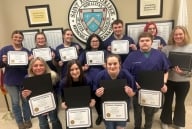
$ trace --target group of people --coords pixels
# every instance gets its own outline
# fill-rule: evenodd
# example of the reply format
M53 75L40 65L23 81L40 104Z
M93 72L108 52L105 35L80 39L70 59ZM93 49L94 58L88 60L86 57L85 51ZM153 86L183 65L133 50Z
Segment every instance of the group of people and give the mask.
M190 52L190 37L186 28L182 26L175 26L171 33L167 44L162 37L158 36L156 23L152 22L146 23L144 30L138 37L138 43L136 44L132 38L124 34L123 21L117 18L111 25L113 33L108 39L104 41L96 34L91 34L87 40L85 50L77 43L72 42L73 34L70 29L65 29L63 33L63 42L55 50L47 46L47 42L45 34L41 32L36 34L35 39L36 48L34 48L30 51L22 46L23 34L19 31L14 31L11 36L12 40L12 44L1 48L0 53L0 68L5 68L4 79L5 88L6 88L10 96L12 105L12 110L19 129L26 129L32 127L31 116L28 100L32 91L25 89L24 91L22 83L25 78L50 73L57 107L56 109L45 114L38 115L40 129L50 129L48 119L49 116L53 129L62 129L62 124L58 117L58 108L60 104L63 109L68 109L64 96L64 91L66 87L74 87L85 86L87 85L91 87L91 99L89 105L91 107L95 107L98 117L96 120L96 125L99 125L103 120L105 125L106 129L125 129L127 125L127 121L108 121L103 119L101 98L105 92L105 88L99 83L103 80L107 80L126 79L126 84L123 89L127 96L128 111L129 109L129 105L133 102L134 116L134 129L142 129L142 109L144 109L145 117L144 129L152 129L153 119L156 109L155 107L141 106L138 102L138 91L143 88L138 84L138 73L142 71L163 71L164 75L164 82L160 90L164 95L165 99L160 117L162 129L168 129L170 124L174 124L179 129L185 129L185 99L189 90L190 86L191 71L184 71L178 66L172 66L169 60L168 61L169 52ZM28 55L29 64L24 66L12 66L8 64L8 51L25 51ZM111 50L111 43L115 40L127 40L129 43L129 53L123 54L114 54ZM103 51L105 62L101 65L88 65L86 53L93 51ZM60 49L70 47L75 47L79 58L68 61L62 61L60 54ZM33 50L39 48L50 48L51 52L52 60L46 61L42 58L33 56ZM154 40L159 40L160 43L158 49L151 48ZM172 108L174 93L175 95L175 108L173 111ZM61 96L61 105L58 100ZM22 105L20 107L20 100L22 101ZM132 97L133 101L129 101Z

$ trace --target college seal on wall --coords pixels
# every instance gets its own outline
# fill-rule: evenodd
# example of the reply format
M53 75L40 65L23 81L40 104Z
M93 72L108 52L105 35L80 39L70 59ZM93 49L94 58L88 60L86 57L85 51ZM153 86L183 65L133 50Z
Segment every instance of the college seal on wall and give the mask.
M104 41L106 39L112 34L111 23L118 18L117 10L111 0L75 0L72 4L69 11L68 17L69 21L69 25L74 34L74 36L82 42L86 43L87 39L88 38L90 34L94 33L99 35Z

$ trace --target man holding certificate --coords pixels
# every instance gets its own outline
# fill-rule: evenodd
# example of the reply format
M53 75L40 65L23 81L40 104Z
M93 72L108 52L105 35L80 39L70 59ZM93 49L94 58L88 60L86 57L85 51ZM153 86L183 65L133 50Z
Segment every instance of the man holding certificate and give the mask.
M83 50L81 46L77 43L72 42L73 37L73 33L72 30L68 29L65 29L63 32L63 43L62 43L58 46L56 48L56 59L58 63L58 64L61 68L61 77L63 78L66 74L67 69L67 65L68 61L75 59L78 59L78 55L80 55L82 51Z
M171 59L170 61L172 65L172 69L169 72L169 76L167 84L168 90L166 94L165 95L165 100L161 114L160 118L162 122L162 129L168 129L168 125L174 123L172 124L176 125L177 129L184 129L185 127L185 100L189 90L190 86L190 81L192 76L191 63L190 65L191 60L192 59L188 58L192 52L192 45L190 41L190 37L188 32L186 28L182 26L176 26L171 33L171 34L168 41L168 45L163 48L162 50L169 58L169 56L172 52L176 53L174 55L176 59L173 63ZM174 95L175 94L175 108L172 112L172 107ZM180 53L184 53L183 54L182 58L178 58ZM188 67L183 67L180 65L186 66Z
M139 73L143 71L163 71L163 77L164 84L163 82L161 87L160 85L159 91L162 91L164 94L167 90L167 86L166 86L168 75L169 65L166 57L163 53L158 50L151 48L153 40L153 37L151 33L147 32L142 32L144 33L141 33L138 39L140 49L134 52L130 53L123 64L123 68L127 69L134 77L136 81L137 86L138 89L142 89L143 88L141 84L140 86L138 82L139 82ZM135 127L134 129L141 129L142 117L142 107L138 102L138 93L137 95L133 97L134 115L135 123L134 121ZM144 106L145 119L145 123L144 128L147 129L152 129L152 125L153 117L155 112L155 108L151 105L147 105L149 106ZM147 94L150 93L152 94L152 91L146 93L145 91L141 93L147 97ZM155 83L154 87L157 87ZM154 89L153 87L150 89ZM144 77L147 76L146 74ZM151 76L147 77L150 78L150 77Z
M62 126L57 114L58 113L56 108L55 99L56 95L54 90L53 90L59 79L57 74L53 71L52 71L42 57L38 57L31 60L28 70L28 74L26 79L23 81L24 89L22 92L22 96L26 99L28 96L29 98L29 102L32 116L38 116L39 124L39 128L42 129L50 129L49 124L48 118L47 117L49 116L51 124L52 124L52 129L62 129Z
M135 83L134 79L131 74L127 71L123 69L121 69L121 60L119 55L112 54L107 56L106 61L106 69L98 73L94 81L93 88L97 97L101 97L102 100L103 98L103 97L108 98L112 101L105 101L105 99L104 98L103 106L103 116L106 129L125 129L127 120L128 120L127 101L131 98L128 98L134 96L137 89ZM125 81L125 83L121 84L121 81L115 85L113 85L113 81L117 81L122 79L126 80ZM109 81L110 85L109 84L107 89L101 82L101 81ZM112 94L111 95L110 89L114 89L118 90L120 94L115 94L118 93ZM121 94L124 94L122 98L118 97L121 96Z
M67 72L66 77L61 80L60 84L62 96L61 95L62 100L61 107L64 109L66 109L66 124L67 128L73 128L77 129L80 128L84 128L84 129L92 126L92 119L91 112L89 107L94 107L95 104L94 93L92 90L92 81L86 76L85 76L80 63L78 60L72 60L68 62L67 67Z
M85 51L80 55L79 59L83 67L83 69L85 72L86 76L91 77L89 78L93 81L95 77L100 71L104 69L104 61L107 53L106 52L103 48L103 43L101 38L97 34L93 34L91 35L90 35L87 41ZM95 107L98 114L98 118L96 120L96 125L100 125L100 124L102 121L102 112L100 102L100 98L96 97L96 103Z
M111 26L113 30L113 33L109 38L104 41L104 47L109 53L118 54L120 55L122 62L123 63L129 52L134 51L132 50L137 50L137 48L135 44L133 39L132 38L128 36L123 34L123 27L124 29L123 25L124 25L122 20L118 19L114 21L113 22Z
M30 112L28 102L22 98L20 98L20 93L22 86L22 82L24 78L27 73L28 60L30 60L30 54L29 50L28 50L22 46L22 43L24 36L21 31L14 30L11 37L12 39L12 44L4 47L0 50L0 64L1 64L0 68L6 67L5 68L4 83L7 90L10 96L12 105L12 109L17 125L18 123L18 128L21 129L31 128L32 126L30 115ZM22 108L20 105L20 101L22 101Z

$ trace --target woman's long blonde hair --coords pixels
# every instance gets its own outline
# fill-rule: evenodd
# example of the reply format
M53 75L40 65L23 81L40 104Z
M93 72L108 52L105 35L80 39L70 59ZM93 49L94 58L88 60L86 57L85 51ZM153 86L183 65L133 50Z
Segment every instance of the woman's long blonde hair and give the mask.
M168 41L168 45L175 45L174 36L174 34L177 29L181 29L183 31L184 35L184 41L182 41L186 44L189 44L190 42L190 36L188 32L186 27L182 26L175 26L172 31L169 37Z
M37 58L32 59L30 62L28 69L28 76L31 77L35 76L34 72L33 72L32 68L34 64L37 60L41 61L45 67L45 73L43 74L50 73L51 74L52 84L54 85L58 82L59 78L56 72L52 71L44 59L40 57L35 57Z

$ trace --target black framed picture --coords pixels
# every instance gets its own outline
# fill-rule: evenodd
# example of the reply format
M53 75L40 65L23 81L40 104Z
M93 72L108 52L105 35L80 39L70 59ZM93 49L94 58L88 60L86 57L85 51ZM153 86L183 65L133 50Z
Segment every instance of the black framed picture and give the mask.
M28 20L29 27L47 26L53 25L52 24L51 18L49 5L36 5L34 6L27 6L25 7L27 16L27 20Z
M144 31L144 28L147 22L146 20L146 22L142 22L126 23L125 26L126 30L125 30L127 35L131 37L132 37L136 44L138 41L138 37L140 33ZM158 30L158 35L161 36L167 43L170 34L174 26L174 20L166 20L162 21L152 21L156 23Z
M163 0L137 0L137 17L138 19L151 18L157 18L162 17L163 5Z
M42 32L46 35L48 47L49 46L51 47L54 48L55 50L58 45L63 43L63 28L45 28L47 29L42 29Z
M21 30L22 34L23 32L24 38L22 42L23 47L27 48L28 50L32 50L30 49L35 48L36 44L35 46L35 37L36 33L40 32L40 30L38 29L35 29L31 30Z

